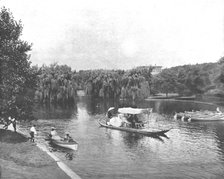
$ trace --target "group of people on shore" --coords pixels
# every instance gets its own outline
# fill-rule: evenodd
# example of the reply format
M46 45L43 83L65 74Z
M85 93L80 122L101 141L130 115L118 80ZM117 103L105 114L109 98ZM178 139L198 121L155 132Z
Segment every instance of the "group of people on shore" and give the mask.
M3 124L3 129L8 129L8 128L11 124L14 131L15 133L16 131L16 126L17 122L15 118L13 118L10 116L9 115L8 119L6 119L2 118L1 121Z
M16 119L11 117L10 115L7 120L2 118L0 122L3 123L3 129L7 130L8 129L10 128L10 130L14 130L15 133L17 130L17 123ZM51 138L57 140L65 141L69 142L73 141L72 137L70 136L68 132L67 131L64 137L65 138L61 138L57 133L55 128L53 127L52 127L49 135L50 137ZM33 142L34 142L35 136L37 136L37 133L36 126L37 125L33 124L30 129L29 131L30 137L30 141Z
M2 117L1 121L3 124L3 129L7 130L7 129L13 130L12 129L13 127L14 132L17 132L17 122L15 118L11 118L11 116L9 116L8 119L3 119ZM30 140L33 142L34 142L34 138L36 134L37 136L37 132L35 128L35 125L32 125L31 129L30 127L30 134L29 132L30 136ZM11 126L12 124L12 128L10 129L10 124Z

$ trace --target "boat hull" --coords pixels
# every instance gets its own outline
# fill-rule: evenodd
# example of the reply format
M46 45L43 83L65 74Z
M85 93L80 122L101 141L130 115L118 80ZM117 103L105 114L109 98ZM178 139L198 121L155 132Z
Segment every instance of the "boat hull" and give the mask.
M136 133L149 136L157 136L166 135L164 134L170 130L171 129L163 130L156 130L152 131L140 129L131 128L123 127L117 127L105 124L102 120L97 121L99 122L100 126L112 129L114 129L118 130L132 133Z
M57 140L51 140L52 143L56 145L61 147L70 149L75 150L79 149L78 148L78 143L74 142L69 143L65 142L55 141Z
M190 119L192 121L224 121L224 116L223 114L219 114L212 112L205 112L207 113L199 112L186 112L184 113L177 113L177 119L185 120L189 120Z
M62 147L63 148L71 149L72 150L76 150L74 151L78 150L78 143L76 141L68 142L58 140L52 139L48 137L44 140L46 140L50 142L50 143L56 146Z

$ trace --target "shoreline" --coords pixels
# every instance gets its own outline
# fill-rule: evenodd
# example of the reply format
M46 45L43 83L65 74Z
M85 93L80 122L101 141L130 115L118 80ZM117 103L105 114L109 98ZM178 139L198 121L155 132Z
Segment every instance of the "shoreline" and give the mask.
M48 154L57 164L59 168L63 171L72 179L81 179L81 177L79 176L73 171L65 164L57 157L51 152L49 152L45 146L40 144L41 143L36 143L36 146L40 149Z
M36 157L38 158L37 161L39 163L38 159L40 160L44 160L37 157L39 157L40 153L42 155L47 155L51 161L50 163L49 159L47 162L42 161L41 166L35 166L35 161L32 165L34 171L35 169L35 173L44 173L44 172L40 170L46 170L45 173L49 173L47 169L45 169L46 167L41 168L42 165L47 166L51 168L54 168L53 176L51 176L52 179L57 178L62 178L81 179L81 177L79 176L73 171L55 155L47 149L47 147L39 142L32 143L28 141L27 142L19 143L14 143L14 144L0 141L3 145L2 146L6 148L5 151L1 147L0 151L3 153L5 152L6 158L4 155L2 158L0 154L0 163L4 163L4 168L1 164L0 167L2 170L0 176L2 175L3 179L8 177L9 176L4 177L3 173L6 173L6 175L10 175L10 170L13 171L16 167L16 171L17 175L19 172L17 171L20 167L22 172L23 171L25 167L26 168L22 162L27 162L22 159L16 154L20 155L21 151L19 150L23 150L23 151L28 149L28 153L30 152L29 149L31 150L35 150L36 151L32 153ZM13 154L16 159L15 160L16 162L20 161L20 163L15 165L13 160L9 157L9 160L5 160L7 159L7 152L8 148L15 148L19 145L19 149L14 149L17 151L13 151ZM18 126L17 133L22 136L26 138L30 137L29 136L25 131L21 131L19 127L19 125L16 126ZM4 172L5 168L5 166L8 166L6 172ZM2 125L0 125L0 129L2 129ZM7 131L14 132L10 130L9 130L5 130ZM31 173L27 173L28 176ZM50 179L50 176L46 178ZM27 153L25 154L28 155ZM40 177L41 178L44 176ZM39 177L34 177L37 178Z

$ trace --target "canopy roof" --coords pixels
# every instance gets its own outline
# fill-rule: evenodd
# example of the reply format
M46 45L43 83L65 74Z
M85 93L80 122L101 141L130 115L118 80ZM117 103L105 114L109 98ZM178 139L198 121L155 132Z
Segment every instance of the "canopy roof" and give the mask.
M107 110L110 111L115 109L115 107L111 107Z
M143 108L145 109L141 108L135 108L128 107L124 108L119 108L118 111L119 113L128 114L137 114L146 113L150 113L152 110L152 108Z

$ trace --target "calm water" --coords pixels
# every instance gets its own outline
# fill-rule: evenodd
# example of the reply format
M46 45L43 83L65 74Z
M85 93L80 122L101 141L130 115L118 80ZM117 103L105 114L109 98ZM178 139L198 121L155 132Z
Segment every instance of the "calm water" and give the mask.
M153 107L154 113L149 119L149 125L154 127L167 128L174 128L167 133L167 137L153 138L99 127L97 120L105 115L106 110L111 106L123 106L128 104L123 102L109 101L105 102L84 97L80 97L76 104L72 107L46 106L38 106L35 113L38 118L37 127L42 133L49 131L51 126L56 127L59 134L64 135L64 132L70 132L71 136L79 143L79 148L75 155L73 161L65 160L64 153L60 151L54 152L64 161L79 175L84 179L101 179L99 178L114 179L126 178L135 179L158 178L224 178L224 122L187 122L175 121L172 113L187 110L198 110L202 109L206 110L215 110L217 105L199 103L170 101L144 101L140 103L132 104L138 107Z

